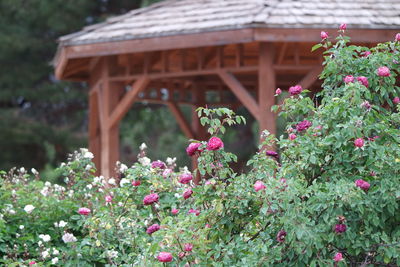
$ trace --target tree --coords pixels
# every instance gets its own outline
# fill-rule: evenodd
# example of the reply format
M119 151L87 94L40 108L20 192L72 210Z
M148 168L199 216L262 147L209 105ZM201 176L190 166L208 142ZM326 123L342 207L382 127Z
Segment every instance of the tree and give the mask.
M98 0L72 0L68 1L58 0L0 0L0 59L1 65L0 84L0 147L2 152L0 156L0 169L7 169L15 165L23 164L27 167L43 168L47 162L53 165L60 161L68 153L80 146L86 146L87 110L87 89L86 84L62 82L55 80L51 63L57 47L57 38L63 35L80 30L83 26L101 21L111 15L120 14L155 1L137 1L120 0L116 1Z

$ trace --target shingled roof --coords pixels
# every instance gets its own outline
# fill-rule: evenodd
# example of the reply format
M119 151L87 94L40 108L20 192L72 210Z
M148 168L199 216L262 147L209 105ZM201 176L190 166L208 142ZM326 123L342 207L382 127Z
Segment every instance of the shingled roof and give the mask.
M352 28L371 29L400 29L400 0L394 0L166 0L148 7L134 10L123 15L110 18L103 23L93 25L85 28L79 32L65 36L60 39L61 43L67 45L75 45L124 40L176 35L204 32L249 28L337 28L338 24L345 22Z

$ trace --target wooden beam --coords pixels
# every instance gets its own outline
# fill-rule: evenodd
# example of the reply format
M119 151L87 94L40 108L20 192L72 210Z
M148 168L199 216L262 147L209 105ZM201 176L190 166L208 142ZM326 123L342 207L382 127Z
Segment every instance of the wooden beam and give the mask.
M326 31L326 28L289 28L285 29L279 28L258 28L254 30L254 41L275 42L302 42L317 43L321 41L320 34L321 31ZM352 38L351 39L352 43L356 42L369 43L375 43L386 42L392 40L398 31L398 29L394 28L392 29L350 29L346 31L346 35ZM328 32L336 32L338 29L328 29Z
M298 84L302 86L304 88L308 88L318 79L318 75L322 72L323 68L322 64L321 66L316 67L307 73L307 74Z
M145 88L146 88L150 81L150 79L145 75L142 76L142 77L135 81L134 85L133 83L132 89L128 92L126 94L113 111L109 118L109 127L112 127L118 123L127 112L131 106L134 102L139 92L140 92Z
M256 119L258 120L260 119L259 110L259 106L255 99L253 97L242 85L233 75L225 70L221 70L217 72L222 81L227 85L236 96L243 104Z
M275 72L273 66L274 52L274 48L273 43L260 43L259 60L259 68L258 77L259 83L258 90L259 112L259 116L258 120L260 133L264 130L268 130L272 134L276 134L276 119L275 114L270 110L275 103L275 97L274 97L276 86L275 76Z
M158 79L175 78L180 77L197 76L210 75L215 75L219 69L204 69L202 70L193 70L181 71L162 73L150 73L146 75L149 79L153 80ZM227 72L236 73L257 72L259 66L243 66L238 68L236 67L231 67L223 68L220 70L226 70ZM137 75L129 75L115 76L110 78L111 81L127 81L134 80L138 79L144 75L139 74Z
M173 114L176 119L178 124L183 132L187 138L191 139L195 139L195 135L189 124L186 120L182 112L177 104L173 102L167 102L167 105Z

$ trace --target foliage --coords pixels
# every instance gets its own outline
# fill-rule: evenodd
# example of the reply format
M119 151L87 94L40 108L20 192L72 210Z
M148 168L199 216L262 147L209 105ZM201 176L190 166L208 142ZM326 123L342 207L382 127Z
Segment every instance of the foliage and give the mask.
M294 93L275 109L291 123L287 128L288 135L277 138L265 131L259 150L248 163L250 170L241 174L230 169L237 157L226 151L220 138L226 126L243 122L243 118L226 109L198 109L202 124L209 124L212 137L207 141L194 139L187 149L187 153L198 158L198 171L191 175L186 168L177 169L174 159L150 162L143 145L138 161L131 167L118 164L120 179L110 178L107 183L102 177L93 177L94 166L90 163L91 153L84 150L71 156L69 161L60 168L66 183L65 190L46 185L38 181L27 182L27 174L22 171L3 175L0 189L2 218L0 224L2 261L5 265L35 260L39 266L50 265L55 256L62 266L76 266L80 264L94 264L112 266L160 266L164 265L238 266L400 266L400 188L400 106L392 101L400 92L395 80L400 70L399 42L389 42L370 49L348 45L348 39L340 35L334 45L325 40L321 46L325 47L324 89L321 94L322 102L316 106L304 91ZM62 230L74 234L77 240L68 244L60 240L64 233L52 224L60 220L65 220L69 224ZM39 234L50 234L51 240L38 245ZM24 209L28 203L36 207L29 215ZM47 248L51 254L54 247L59 251L59 255L42 254ZM193 184L196 174L203 178L198 186ZM279 147L279 154L267 148ZM372 51L364 58L359 52ZM363 79L356 79L362 76L368 78L368 87ZM85 210L77 211L82 207L90 208L90 213ZM26 225L23 230L17 229L20 224ZM389 67L389 74L382 66ZM50 191L45 197L41 192Z

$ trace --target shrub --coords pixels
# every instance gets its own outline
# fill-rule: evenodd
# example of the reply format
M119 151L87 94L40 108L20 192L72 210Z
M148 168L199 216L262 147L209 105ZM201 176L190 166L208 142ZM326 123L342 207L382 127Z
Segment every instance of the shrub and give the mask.
M395 81L400 68L399 41L389 42L370 49L363 47L348 45L348 38L340 35L335 44L330 43L327 33L318 47L325 47L325 68L321 75L324 80L323 90L317 98L323 100L317 104L307 96L307 90L294 86L290 97L274 109L291 122L287 127L288 136L275 137L264 131L260 149L248 163L250 170L245 173L235 173L229 166L237 157L224 150L223 135L226 126L244 122L243 118L224 108L198 110L202 125L208 125L211 138L207 141L192 141L187 150L189 155L198 157L198 175L202 176L201 184L195 186L187 168L177 168L173 159L151 162L143 146L137 163L130 167L118 164L121 179L93 177L94 166L90 163L91 153L85 150L76 153L60 168L65 178L65 187L46 184L37 180L29 181L25 171L4 173L1 184L0 250L3 264L28 263L34 261L39 265L60 264L67 267L88 264L123 266L193 265L206 266L374 266L396 266L400 264L400 210L399 206L400 192L400 106L392 102L400 93ZM68 224L59 228L61 219Z

